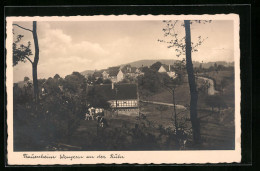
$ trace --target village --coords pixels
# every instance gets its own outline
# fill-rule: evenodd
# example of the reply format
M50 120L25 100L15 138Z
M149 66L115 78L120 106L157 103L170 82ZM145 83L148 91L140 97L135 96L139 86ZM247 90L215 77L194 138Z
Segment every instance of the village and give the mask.
M92 89L94 85L98 92L102 92L102 94L108 101L110 105L112 110L118 115L119 114L135 116L139 116L140 112L139 107L140 99L138 91L138 85L137 80L139 76L144 76L144 72L142 72L143 67L138 68L128 65L118 67L111 67L106 70L102 70L96 71L92 74L85 75L88 81L88 89ZM86 115L86 120L93 119L98 115L104 116L104 108L94 108L92 105ZM172 66L170 64L167 68L166 65L161 65L157 72L167 74L170 78L175 79L178 75L173 71L171 69Z
M114 21L106 22L100 21L72 22L18 22L13 24L13 86L13 143L14 151L103 151L132 150L230 150L235 149L235 126L234 121L235 107L235 81L233 46L233 22L204 20L185 21L173 20L160 20L134 21ZM193 32L190 26L198 29ZM212 29L219 33L213 34ZM190 30L192 31L192 42ZM28 27L33 29L23 29Z
M41 117L45 124L58 124L56 125L50 125L45 131L51 130L59 128L56 134L49 132L49 140L53 140L47 145L43 141L35 147L31 145L25 148L37 148L49 150L106 150L110 149L114 150L153 149L194 149L191 144L192 140L191 128L189 112L189 91L187 77L185 70L185 64L180 65L183 61L178 61L174 64L170 65L163 64L159 61L149 66L133 67L129 64L86 73L75 72L63 78L56 74L53 78L43 79L39 79L41 93L40 98L48 108L42 106L43 114ZM207 140L203 148L208 149L213 149L221 145L232 147L232 139L227 137L223 139L222 131L226 132L229 136L233 134L233 119L232 112L234 109L232 95L232 82L232 66L224 66L220 65L207 68L194 68L196 75L197 88L199 92L199 100L198 104L202 127L202 131L203 135ZM16 114L19 123L25 115L21 110L26 111L31 110L28 99L31 91L31 80L25 79L24 81L15 84L14 90L19 97L16 105L14 109L21 112ZM56 116L60 121L56 120L48 121L48 116ZM174 131L177 127L181 133L176 138ZM215 135L209 130L203 128L208 128L214 126ZM24 148L18 140L17 149ZM223 125L215 128L214 124L219 124ZM18 133L23 129L17 129L17 135L22 133ZM174 87L175 95L170 92ZM75 103L83 104L79 106ZM65 112L69 116L64 116ZM43 131L40 126L39 131Z

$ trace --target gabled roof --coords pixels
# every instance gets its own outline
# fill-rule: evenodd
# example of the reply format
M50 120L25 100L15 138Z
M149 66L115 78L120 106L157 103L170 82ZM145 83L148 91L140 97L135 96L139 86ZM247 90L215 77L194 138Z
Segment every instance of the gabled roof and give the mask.
M158 72L162 72L162 70L166 70L163 72L167 72L167 68L165 66L161 65L161 66L158 70Z
M160 66L163 67L166 71L167 72L174 71L173 67L174 66L170 65L170 71L169 69L169 65L163 64ZM159 69L160 69L160 68L159 67Z
M95 71L93 74L94 77L101 77L102 76L102 72L100 71Z
M107 72L109 75L110 76L117 76L118 73L120 69L120 67L109 67Z
M135 84L116 84L114 85L114 89L112 89L112 85L110 84L106 84L102 85L96 85L95 88L95 92L102 95L105 99L110 100L122 100L133 99L137 99L137 85ZM93 90L94 86L89 86L89 91ZM117 93L116 91L117 88Z
M98 71L96 70L93 74L94 77L102 77L102 73L106 70L104 69L99 70Z

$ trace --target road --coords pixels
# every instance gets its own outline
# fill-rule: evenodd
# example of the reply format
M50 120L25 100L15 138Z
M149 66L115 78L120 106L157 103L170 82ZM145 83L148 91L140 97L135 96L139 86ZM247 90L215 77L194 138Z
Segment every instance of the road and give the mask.
M174 106L174 105L170 103L166 103L160 102L150 101L140 100L140 102L147 103L155 104L169 106ZM185 106L176 104L176 109L186 109L186 107Z

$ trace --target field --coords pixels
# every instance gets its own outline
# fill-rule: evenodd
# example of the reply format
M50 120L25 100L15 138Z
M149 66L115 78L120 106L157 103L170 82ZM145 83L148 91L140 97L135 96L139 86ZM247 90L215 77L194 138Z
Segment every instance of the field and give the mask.
M166 110L161 112L156 110L157 106L149 104L142 109L147 114L147 118L144 120L138 120L134 117L121 115L108 118L108 127L102 128L97 127L96 121L88 121L82 120L80 126L74 135L70 144L75 147L79 147L78 150L179 150L174 142L167 143L169 137L161 131L173 128L174 124L174 120L172 116L173 109L171 106ZM220 150L229 149L234 149L234 123L233 112L235 111L229 109L224 112L220 116L217 112L211 113L211 111L203 110L199 110L199 116L201 123L201 134L203 143L198 147L194 147L191 141L191 137L188 137L188 142L186 145L185 150L194 149ZM135 130L135 125L139 125L139 131L144 133L142 140L134 140L135 136L132 135L131 131ZM189 116L189 112L184 112L178 115L178 122L183 121L184 117L186 120L185 125L190 128Z
M214 79L215 83L215 89L218 90L220 89L220 85L222 80L225 80L225 86L224 91L221 95L226 102L228 106L233 107L234 107L234 75L233 71L222 71L214 72L216 71L212 72L207 72L203 74L205 76ZM186 79L183 84L177 87L175 91L175 98L176 104L184 105L185 106L189 104L190 103L189 86L187 80L187 76ZM172 95L167 89L163 88L162 87L159 91L159 92L147 97L146 100L160 102L168 103L172 104L173 102L172 98L173 99ZM205 93L201 92L199 92L198 105L199 107L203 108L207 107L205 104Z
M82 120L77 130L73 134L69 141L65 140L62 140L54 142L51 139L44 143L39 135L34 133L35 130L30 129L27 125L20 125L19 129L15 129L15 147L16 151L49 150L82 150L86 151L90 150L180 150L180 146L171 138L167 132L167 130L172 130L174 126L173 112L173 108L169 107L162 111L157 110L159 105L147 104L143 107L141 112L146 114L146 119L138 119L133 116L127 116L123 115L106 117L108 123L108 127L102 128L97 126L97 121L92 121ZM219 114L216 112L212 112L209 110L200 110L198 111L201 124L201 134L203 143L198 147L194 147L191 141L191 136L187 136L187 142L184 150L195 149L219 149L234 149L234 124L233 109L228 109ZM176 121L184 123L187 128L190 128L189 113L185 111L180 114L179 113ZM181 112L179 109L177 113Z

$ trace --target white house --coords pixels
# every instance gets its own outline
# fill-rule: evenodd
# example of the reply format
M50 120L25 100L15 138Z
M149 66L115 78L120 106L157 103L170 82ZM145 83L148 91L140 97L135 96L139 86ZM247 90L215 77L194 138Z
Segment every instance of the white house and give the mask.
M163 73L167 72L164 66L162 64L160 68L159 68L158 72Z
M103 79L109 79L109 74L105 71L103 71L102 74Z
M117 82L119 82L123 80L124 78L124 72L123 74L122 70L118 70L120 71L117 73Z
M167 73L168 76L174 79L174 78L178 77L177 76L176 72L172 71L170 64L168 68L163 66L162 64L161 66L158 71L158 72L163 73Z

